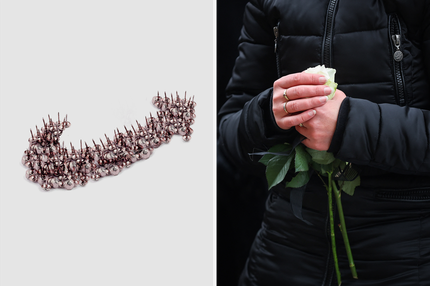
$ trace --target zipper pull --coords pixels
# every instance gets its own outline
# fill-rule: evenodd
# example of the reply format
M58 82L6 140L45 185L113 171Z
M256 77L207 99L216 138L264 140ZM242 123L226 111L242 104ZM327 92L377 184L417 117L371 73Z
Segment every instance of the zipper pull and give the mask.
M392 35L392 39L395 47L396 47L396 51L395 51L393 56L395 61L399 62L402 61L403 58L403 54L401 50L400 52L400 43L401 45L400 36L399 34L394 34L396 35Z
M273 26L273 30L275 37L274 43L275 41L274 50L275 54L277 51L277 42L279 33L278 28L278 26L275 26L274 28Z

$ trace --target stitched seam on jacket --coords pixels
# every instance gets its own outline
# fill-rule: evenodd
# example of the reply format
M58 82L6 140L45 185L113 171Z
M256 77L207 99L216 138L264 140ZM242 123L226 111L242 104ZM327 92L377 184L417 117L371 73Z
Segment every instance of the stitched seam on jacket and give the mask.
M368 84L381 84L385 83L388 84L392 84L392 81L378 81L374 82L362 82L350 83L346 83L342 82L342 83L338 85L346 86L346 85L350 86L359 85L357 86Z
M344 35L354 33L363 33L367 32L378 31L383 30L388 28L385 25L384 27L373 29L364 30L354 31L340 32L340 33L338 32L334 35Z
M355 33L363 33L383 30L388 28L386 27L382 27L380 28L372 29L355 31L351 31L343 32L340 33L338 32L333 35L345 35ZM282 38L289 37L309 37L313 36L318 37L324 37L319 34L280 34L279 37L284 37Z

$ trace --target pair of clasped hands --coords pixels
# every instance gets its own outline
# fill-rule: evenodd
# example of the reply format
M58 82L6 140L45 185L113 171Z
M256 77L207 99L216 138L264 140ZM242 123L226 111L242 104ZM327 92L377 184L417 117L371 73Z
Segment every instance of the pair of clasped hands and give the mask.
M331 143L336 126L340 106L346 95L341 91L337 89L332 100L328 100L327 96L333 92L332 88L325 85L327 79L324 75L301 72L284 76L275 81L273 87L273 100L272 109L277 125L282 129L287 130L294 127L305 138L302 143L307 147L312 149L324 151L328 150Z

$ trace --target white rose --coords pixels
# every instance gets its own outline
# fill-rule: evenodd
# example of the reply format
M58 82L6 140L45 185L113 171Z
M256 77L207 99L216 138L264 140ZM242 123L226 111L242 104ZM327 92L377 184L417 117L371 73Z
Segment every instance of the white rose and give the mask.
M312 68L308 68L308 69L304 71L307 73L319 74L323 75L327 78L328 78L327 82L325 84L333 89L333 91L328 97L329 100L333 98L335 92L337 87L337 83L335 81L335 76L336 70L331 68L327 68L323 65L319 65L317 66Z

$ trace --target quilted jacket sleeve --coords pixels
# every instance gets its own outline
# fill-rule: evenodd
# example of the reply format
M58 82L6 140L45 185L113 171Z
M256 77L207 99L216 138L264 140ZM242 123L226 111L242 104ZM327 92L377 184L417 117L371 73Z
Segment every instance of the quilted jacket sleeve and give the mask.
M274 23L269 23L259 1L252 1L245 6L244 23L239 41L239 55L236 61L232 76L227 87L227 95L228 99L219 112L220 119L219 134L219 147L232 163L239 167L248 167L256 164L262 166L248 154L266 150L277 143L284 142L297 134L295 130L289 131L282 130L276 125L271 110L272 86L277 77L276 60L274 50L274 38L273 29Z
M336 130L335 137L341 137L339 146L334 146L335 139L329 149L339 159L361 165L373 167L390 172L405 174L430 175L430 144L429 140L430 128L430 111L416 108L401 107L391 104L378 104L362 99L347 98L342 105L341 114L344 114L343 122L344 130Z
M408 107L402 107L391 104L378 104L362 99L346 98L341 107L338 126L329 151L334 152L336 157L342 160L362 165L378 168L389 172L430 176L430 115L429 106L423 109ZM427 4L427 10L422 27L423 38L422 47L425 70L428 83L430 83L430 8ZM429 98L430 94L419 95Z

